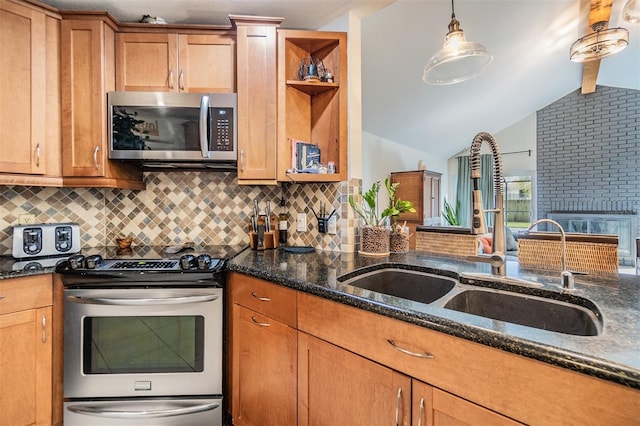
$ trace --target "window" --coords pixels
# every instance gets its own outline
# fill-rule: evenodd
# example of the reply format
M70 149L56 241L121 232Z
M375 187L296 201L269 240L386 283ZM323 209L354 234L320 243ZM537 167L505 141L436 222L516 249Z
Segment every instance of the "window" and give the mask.
M508 176L504 178L504 194L505 216L506 226L512 229L526 229L531 224L532 212L532 177L529 175L521 175L517 176Z

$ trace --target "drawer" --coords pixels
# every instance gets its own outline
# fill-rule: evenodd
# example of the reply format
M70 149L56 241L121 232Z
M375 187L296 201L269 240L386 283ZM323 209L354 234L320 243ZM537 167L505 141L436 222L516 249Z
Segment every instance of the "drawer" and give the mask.
M636 403L640 397L640 391L455 337L301 292L298 296L298 329L303 331L475 403L525 423L539 423L552 424L561 419L578 424L590 424L596 419L598 424L631 424L640 417L640 406Z
M228 284L230 287L232 302L243 306L268 317L295 328L297 324L296 318L297 292L291 289L255 278L235 273L230 273Z
M51 274L43 274L24 277L5 279L0 280L0 314L10 313L52 305L52 279Z

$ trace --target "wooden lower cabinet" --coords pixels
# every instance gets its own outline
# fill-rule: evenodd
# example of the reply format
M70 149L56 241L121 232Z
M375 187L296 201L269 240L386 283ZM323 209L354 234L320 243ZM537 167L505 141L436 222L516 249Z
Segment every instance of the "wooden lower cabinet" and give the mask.
M409 425L410 417L410 404L411 382L410 378L393 370L300 331L298 337L298 425Z
M52 418L52 288L50 275L29 277L3 280L0 284L0 424L13 426L34 425L51 425Z
M284 311L291 310L295 322L295 292L278 286L248 277L232 274L229 283L231 287L232 334L231 351L231 394L233 425L278 426L296 424L297 368L297 330L293 327L275 319L284 313L283 322L289 316ZM289 308L282 309L283 304L288 302ZM255 310L246 306L256 304Z
M412 382L412 426L447 426L480 425L505 426L513 426L522 424L451 394L415 379Z
M489 347L346 305L232 272L229 282L237 303L232 303L232 398L232 411L235 425L381 425L396 424L406 426L553 424L573 425L596 424L637 425L640 418L640 393L634 389ZM293 317L291 309L294 305L298 312Z

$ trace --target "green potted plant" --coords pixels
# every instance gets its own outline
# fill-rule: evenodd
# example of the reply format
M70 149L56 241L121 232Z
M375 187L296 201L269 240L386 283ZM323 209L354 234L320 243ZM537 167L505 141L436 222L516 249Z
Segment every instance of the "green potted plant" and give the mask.
M374 182L371 188L362 195L358 204L353 196L349 196L349 203L356 214L362 218L364 223L361 229L361 248L360 253L364 254L379 255L388 255L390 251L389 248L389 236L390 230L387 224L388 219L397 217L400 214L406 212L415 212L412 202L395 199L398 183L391 184L388 178L384 182L389 198L389 205L379 213L378 204L378 195L382 185L380 181Z
M445 198L444 201L444 211L441 212L443 218L449 226L461 226L460 211L460 204L459 200L456 200L456 204L454 208Z

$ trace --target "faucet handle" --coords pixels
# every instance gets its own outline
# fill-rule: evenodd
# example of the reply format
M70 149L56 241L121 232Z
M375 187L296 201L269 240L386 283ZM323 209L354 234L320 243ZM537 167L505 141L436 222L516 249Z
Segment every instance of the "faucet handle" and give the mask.
M466 259L472 261L476 261L480 262L489 263L494 267L502 267L505 263L505 256L497 253L491 254L481 254L474 256L467 256Z

